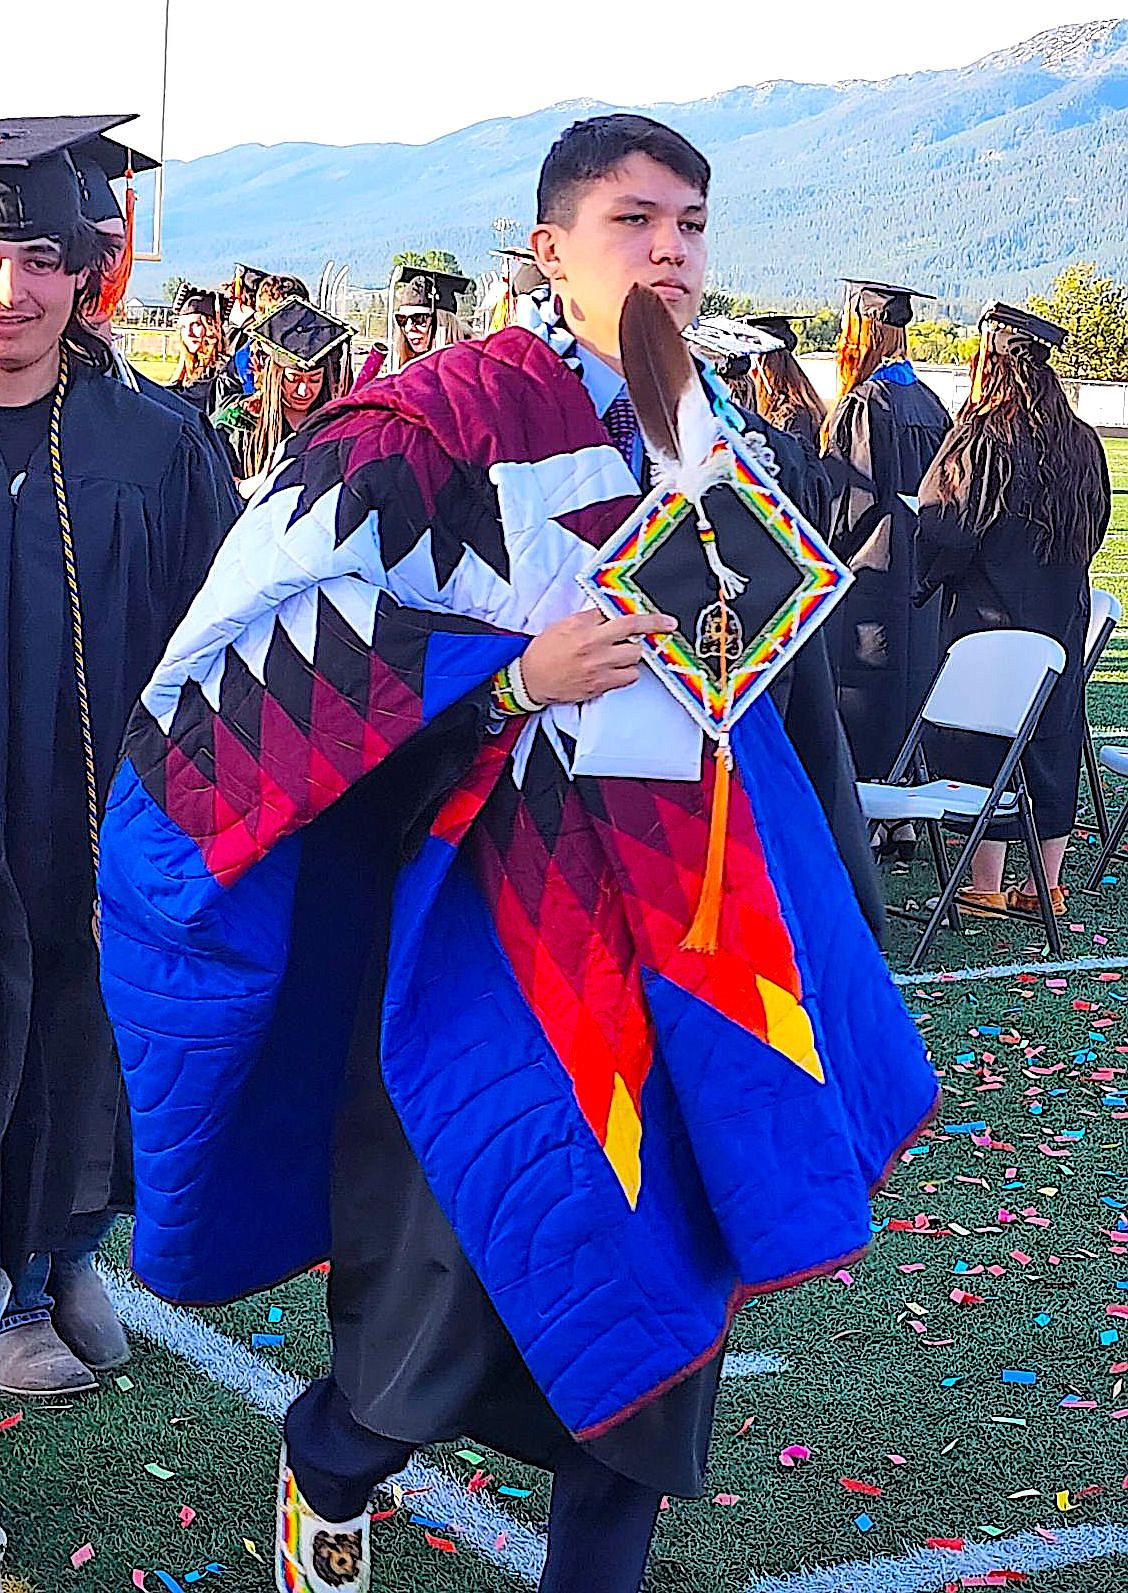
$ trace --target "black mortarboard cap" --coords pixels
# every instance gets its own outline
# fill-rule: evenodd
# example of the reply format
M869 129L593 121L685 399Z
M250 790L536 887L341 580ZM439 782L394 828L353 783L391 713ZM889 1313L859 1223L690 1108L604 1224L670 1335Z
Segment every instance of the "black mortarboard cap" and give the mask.
M304 369L311 369L323 362L334 350L349 339L352 331L347 324L319 310L307 301L299 298L290 298L248 329L248 335L285 362Z
M73 156L82 189L82 211L86 219L94 223L115 219L124 219L120 204L111 186L112 182L134 175L159 169L160 162L114 139L101 135L74 149Z
M1069 338L1067 330L1024 309L993 301L985 306L980 317L980 326L989 333L991 345L999 353L1025 352L1045 363L1055 349L1061 348Z
M912 299L917 298L932 300L935 296L915 289L858 279L845 280L845 307L861 317L896 327L906 327L914 318Z
M264 279L273 273L240 263L235 263L233 280L237 283L241 282L244 298L253 303L259 286Z
M814 319L813 316L792 314L788 312L768 312L748 315L742 318L746 324L760 328L773 337L779 339L787 352L794 353L798 344L798 337L794 329L794 323L801 323Z
M79 117L0 118L0 237L11 242L23 242L46 236L70 240L82 224L81 189L73 157L78 148L112 128L134 119L126 114Z
M458 299L469 292L473 286L472 280L463 276L426 269L408 268L410 272L398 301L396 308L426 308L432 311L443 310L453 314L458 314Z
M177 317L192 314L203 314L216 321L222 321L224 312L224 297L216 290L205 290L186 284L182 284L173 303L173 312Z

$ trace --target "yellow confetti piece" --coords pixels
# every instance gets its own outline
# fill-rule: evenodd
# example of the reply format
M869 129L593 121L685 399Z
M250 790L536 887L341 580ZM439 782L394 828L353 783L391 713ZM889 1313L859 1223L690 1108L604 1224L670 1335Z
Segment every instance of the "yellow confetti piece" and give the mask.
M248 1555L258 1560L262 1563L262 1557L259 1553L256 1543L248 1538L243 1538L243 1544L244 1548Z
M1064 1513L1077 1508L1075 1504L1071 1502L1068 1490L1060 1490L1056 1495L1056 1504L1058 1509Z

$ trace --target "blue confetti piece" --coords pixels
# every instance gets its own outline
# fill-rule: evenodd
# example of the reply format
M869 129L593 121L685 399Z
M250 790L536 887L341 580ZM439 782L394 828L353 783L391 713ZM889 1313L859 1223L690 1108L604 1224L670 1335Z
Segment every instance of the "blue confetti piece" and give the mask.
M944 1388L952 1388L958 1385L963 1380L961 1375L944 1378L940 1386Z
M870 1517L866 1514L862 1514L855 1518L855 1524L858 1530L863 1533L867 1533L872 1529L873 1523Z
M1025 1386L1034 1386L1037 1381L1037 1374L1032 1372L1013 1369L1004 1369L1001 1374L1001 1379L1004 1384L1011 1384Z
M268 1312L268 1322L271 1324L279 1324L283 1319L283 1309L273 1305Z
M1100 1337L1100 1343L1104 1346L1110 1346L1119 1342L1120 1335L1117 1330L1110 1329L1101 1332Z
M1062 1130L1059 1137L1063 1140L1070 1141L1079 1141L1084 1138L1085 1130L1082 1129L1078 1130Z
M507 1497L521 1499L529 1498L531 1494L531 1490L525 1489L520 1489L507 1486L501 1486L498 1491L500 1495Z
M283 1346L285 1342L284 1335L274 1334L254 1333L251 1339L252 1348L274 1348Z
M1123 1210L1125 1206L1124 1202L1108 1196L1102 1196L1100 1201L1108 1207L1115 1210Z
M437 1533L444 1533L449 1530L449 1524L421 1515L411 1515L410 1524L418 1525Z
M1035 1326L1044 1327L1051 1325L1052 1318L1049 1314L1044 1312L1037 1315L1034 1319Z
M950 1135L969 1135L985 1133L988 1126L986 1122L981 1121L967 1124L945 1125L945 1132Z

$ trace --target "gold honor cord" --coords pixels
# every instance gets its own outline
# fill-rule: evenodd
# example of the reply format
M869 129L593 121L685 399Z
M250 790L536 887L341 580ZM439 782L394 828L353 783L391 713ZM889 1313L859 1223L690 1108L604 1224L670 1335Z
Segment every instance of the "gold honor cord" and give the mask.
M95 897L92 916L92 929L96 945L100 942L99 910L96 893L100 857L97 783L89 696L86 673L83 617L75 549L61 455L61 414L71 374L67 348L61 347L59 375L50 417L48 441L51 473L60 531L72 626L73 653L83 753L89 843L95 883Z

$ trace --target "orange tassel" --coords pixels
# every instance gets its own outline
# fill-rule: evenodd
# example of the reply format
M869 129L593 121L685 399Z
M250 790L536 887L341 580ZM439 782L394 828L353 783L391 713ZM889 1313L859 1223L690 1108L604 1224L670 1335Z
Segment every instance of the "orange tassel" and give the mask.
M132 172L128 172L124 211L125 221L125 241L116 263L112 270L106 273L101 282L97 310L100 319L110 319L116 314L126 297L134 261L134 237L136 197L132 182Z
M726 740L717 746L715 779L713 789L706 861L701 891L695 916L681 944L681 949L713 954L718 948L722 906L731 778L731 754Z

